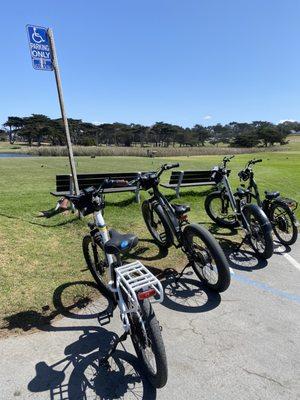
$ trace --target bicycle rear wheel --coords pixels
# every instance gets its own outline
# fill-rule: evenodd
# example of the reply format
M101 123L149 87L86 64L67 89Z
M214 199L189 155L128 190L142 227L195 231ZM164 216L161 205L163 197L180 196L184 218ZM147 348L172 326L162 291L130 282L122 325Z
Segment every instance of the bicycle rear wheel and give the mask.
M282 202L274 202L271 207L270 212L270 220L272 224L274 233L277 238L282 244L287 245L291 245L295 243L297 239L298 235L298 230L296 224L296 219L294 214L292 210L288 206L288 205Z
M234 212L231 206L228 195L219 191L208 194L205 200L205 209L208 215L218 226L231 229L238 227L239 225Z
M154 388L160 388L165 386L168 377L167 358L159 324L157 320L151 304L148 299L146 299L139 302L141 315L146 330L143 329L140 321L136 313L131 313L129 316L131 328L131 339L137 355L142 365L145 375Z
M248 204L243 208L243 212L246 219L249 225L250 231L250 235L249 237L251 246L259 257L266 259L270 258L273 254L274 250L274 247L272 235L272 227L270 222L264 212L256 205L252 204Z
M88 267L101 293L108 298L113 299L113 296L108 286L109 278L108 267L104 251L98 245L93 242L91 235L86 235L83 239L82 244L82 248L85 260Z
M223 292L229 287L231 278L230 275L229 265L225 255L221 247L214 237L203 227L197 224L191 224L186 226L183 232L185 242L188 250L189 258L192 262L192 267L195 273L201 281L202 281L211 289L218 292Z

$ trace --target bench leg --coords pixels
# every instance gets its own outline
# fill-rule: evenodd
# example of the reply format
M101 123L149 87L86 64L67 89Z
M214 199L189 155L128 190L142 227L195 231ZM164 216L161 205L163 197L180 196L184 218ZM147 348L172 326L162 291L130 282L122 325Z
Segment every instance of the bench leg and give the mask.
M70 201L71 209L72 213L74 213L76 209L75 208L74 204Z
M175 190L176 192L176 197L179 198L180 196L180 186L182 182L184 174L184 171L181 171L180 174L178 182L178 184Z
M135 192L135 199L137 203L140 203L140 195L139 188L137 188L137 190Z

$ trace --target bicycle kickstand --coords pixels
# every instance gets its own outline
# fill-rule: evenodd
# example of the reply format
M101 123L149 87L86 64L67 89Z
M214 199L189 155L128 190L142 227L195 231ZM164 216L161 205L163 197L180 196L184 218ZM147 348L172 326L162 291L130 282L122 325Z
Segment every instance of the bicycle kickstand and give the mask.
M99 360L99 366L104 366L105 364L108 368L109 366L108 359L109 361L109 359L115 351L119 343L120 343L126 340L128 335L128 332L125 331L121 336L116 339L114 338L111 342L111 347L106 355Z
M243 245L244 244L246 243L248 239L248 235L245 235L245 236L242 241L237 247L236 250L239 251Z
M182 270L175 279L175 281L176 285L177 285L179 281L182 277L184 273L184 272L187 268L191 266L191 262L189 262Z

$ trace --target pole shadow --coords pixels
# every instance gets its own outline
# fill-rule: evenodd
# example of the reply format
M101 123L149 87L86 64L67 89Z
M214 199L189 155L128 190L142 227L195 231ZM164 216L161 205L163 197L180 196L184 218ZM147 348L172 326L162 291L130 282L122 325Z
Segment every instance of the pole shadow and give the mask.
M68 219L68 220L60 222L53 224L45 224L28 220L20 217L16 217L15 215L11 215L0 212L0 216L8 218L8 219L19 220L26 223L33 225L36 225L41 227L50 228L54 228L71 224L77 221L78 221L78 217L73 217ZM38 217L37 217L35 218L40 218Z

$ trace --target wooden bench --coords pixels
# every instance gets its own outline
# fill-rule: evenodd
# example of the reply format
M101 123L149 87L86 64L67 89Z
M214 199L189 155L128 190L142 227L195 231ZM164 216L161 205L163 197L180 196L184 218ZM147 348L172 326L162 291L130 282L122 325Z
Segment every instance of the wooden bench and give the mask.
M77 176L79 188L81 190L90 186L99 187L102 182L107 178L119 180L125 180L129 181L133 180L138 177L142 173L138 172L121 172L119 173L102 173L104 174L96 173L78 174ZM74 194L74 185L72 175L56 175L56 191L51 192L52 195L62 197L67 194ZM117 187L104 189L104 193L134 192L135 196L136 202L140 202L139 185L133 186Z
M193 187L209 185L215 185L215 182L211 180L211 170L207 171L201 171L189 170L187 171L172 171L170 178L169 183L160 185L164 187L170 189L174 189L176 192L176 197L178 198L180 194L180 187Z

